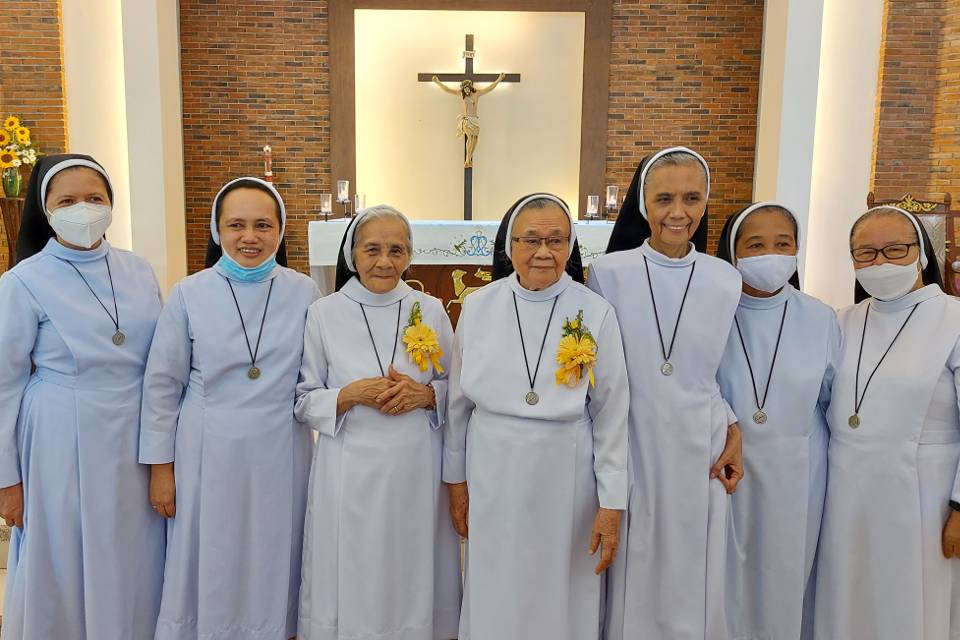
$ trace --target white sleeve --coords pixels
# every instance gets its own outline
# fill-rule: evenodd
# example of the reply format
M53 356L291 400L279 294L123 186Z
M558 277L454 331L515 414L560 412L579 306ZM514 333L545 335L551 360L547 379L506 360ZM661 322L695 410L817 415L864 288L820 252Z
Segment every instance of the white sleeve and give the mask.
M960 341L957 342L947 362L947 367L953 371L954 383L958 398L958 406L960 406ZM952 501L960 502L960 465L958 465L950 497Z
M436 430L443 427L447 419L447 400L449 383L448 379L454 350L454 332L448 317L441 307L441 312L438 316L439 320L435 329L438 335L438 340L443 354L440 359L444 372L439 374L435 373L434 379L429 383L435 394L435 409L428 412L432 429Z
M466 482L466 448L467 430L475 405L463 392L461 386L463 342L466 338L466 313L462 313L456 330L448 380L447 403L447 419L443 429L443 446L442 479L445 483L456 484Z
M308 310L305 326L302 362L297 386L294 412L296 419L323 435L334 437L338 434L346 415L337 416L337 402L341 389L328 387L328 363L320 316L320 305L314 303Z
M825 416L829 407L832 395L832 387L836 370L842 351L842 335L835 316L832 316L832 324L829 338L830 342L828 349L828 358L818 400L820 410Z
M19 278L13 272L7 272L0 280L0 360L0 487L8 487L21 482L17 427L22 398L31 374L32 362L31 357L38 335L40 320L44 315L39 305Z
M193 344L186 307L180 287L176 286L172 292L168 303L164 306L158 319L148 358L144 376L139 447L139 461L143 464L162 464L174 461L176 436L183 394L190 377Z
M598 330L593 333L597 344L597 364L595 368L595 387L588 390L588 410L591 417L594 448L594 469L600 506L604 508L622 510L626 508L628 488L627 460L628 452L628 418L630 394L621 336L615 313L611 307Z

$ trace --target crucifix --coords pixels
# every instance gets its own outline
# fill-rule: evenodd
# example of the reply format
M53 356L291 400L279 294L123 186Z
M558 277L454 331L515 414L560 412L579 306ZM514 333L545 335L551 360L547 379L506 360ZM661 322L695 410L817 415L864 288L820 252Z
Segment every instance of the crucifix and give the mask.
M465 63L465 70L463 74L451 73L418 73L418 82L434 82L446 92L459 97L463 103L463 112L458 118L457 128L458 136L464 137L464 193L463 216L465 220L472 220L472 184L473 156L480 130L479 118L477 112L478 98L490 92L501 82L520 82L520 74L479 74L474 72L474 59L475 55L473 34L466 34L465 39L465 49L463 56ZM489 86L479 89L475 87L474 82L491 82ZM459 89L454 89L446 86L443 82L459 82Z

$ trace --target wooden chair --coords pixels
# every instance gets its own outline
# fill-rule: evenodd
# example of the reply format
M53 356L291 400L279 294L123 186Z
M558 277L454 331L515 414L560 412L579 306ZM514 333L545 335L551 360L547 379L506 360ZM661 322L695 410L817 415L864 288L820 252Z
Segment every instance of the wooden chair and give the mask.
M912 194L906 194L895 200L878 200L872 191L867 194L867 208L884 205L896 206L914 214L922 221L935 248L940 265L946 291L950 295L960 295L960 247L956 241L956 235L960 228L960 210L952 209L952 197L948 192L942 201L916 199Z
M7 270L12 269L16 260L16 241L18 236L21 220L21 216L24 202L24 198L0 198L0 214L2 214L2 221L7 240L8 252L8 261Z

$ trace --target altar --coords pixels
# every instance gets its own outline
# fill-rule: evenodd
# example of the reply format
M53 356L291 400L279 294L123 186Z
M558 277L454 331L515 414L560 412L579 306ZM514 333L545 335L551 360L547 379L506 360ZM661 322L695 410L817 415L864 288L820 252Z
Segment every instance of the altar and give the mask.
M407 283L443 301L454 323L458 317L460 306L466 296L490 281L494 241L499 225L497 221L414 221L412 223L414 240L414 252L411 268L407 275ZM308 228L310 273L324 296L334 291L336 264L340 245L348 221L342 218L328 221L310 221ZM584 266L605 252L613 225L610 221L579 221L575 225Z

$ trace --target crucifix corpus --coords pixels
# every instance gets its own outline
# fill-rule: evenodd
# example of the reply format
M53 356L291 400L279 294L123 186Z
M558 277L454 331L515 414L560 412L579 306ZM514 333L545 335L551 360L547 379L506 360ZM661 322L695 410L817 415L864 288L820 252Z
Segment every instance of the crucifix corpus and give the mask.
M457 135L464 138L464 196L463 215L465 220L472 220L472 183L473 157L480 131L480 124L477 110L478 98L491 92L501 82L520 82L520 74L474 74L474 59L475 55L473 34L467 34L465 38L465 49L463 56L465 63L465 70L463 74L449 73L418 73L418 82L434 82L447 93L458 96L462 101L463 113L457 117ZM491 82L488 86L479 89L475 86L475 82ZM456 89L446 86L444 82L458 82L460 86Z

